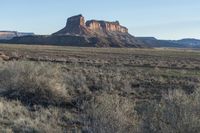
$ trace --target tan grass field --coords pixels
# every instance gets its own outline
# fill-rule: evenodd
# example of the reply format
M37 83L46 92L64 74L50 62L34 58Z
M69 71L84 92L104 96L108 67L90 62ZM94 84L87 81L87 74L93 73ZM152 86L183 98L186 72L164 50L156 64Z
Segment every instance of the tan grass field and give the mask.
M0 60L0 132L26 132L30 133L35 132L41 133L76 132L99 133L194 133L198 133L200 128L200 90L199 86L200 80L200 51L191 49L168 49L170 48L148 49L116 48L83 48L75 47L28 45L18 45L0 44L0 52L9 57L8 61Z

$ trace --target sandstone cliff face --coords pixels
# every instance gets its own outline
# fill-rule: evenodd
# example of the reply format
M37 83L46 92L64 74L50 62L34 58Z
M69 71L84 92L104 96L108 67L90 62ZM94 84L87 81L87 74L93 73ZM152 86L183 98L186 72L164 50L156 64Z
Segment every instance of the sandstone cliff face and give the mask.
M67 22L65 27L59 31L53 34L54 35L79 35L90 34L90 33L89 29L85 26L85 20L83 16L81 15L76 15L78 16L74 16L67 19Z
M61 30L53 34L54 35L59 35L68 34L68 35L72 34L85 35L90 36L95 35L99 33L104 32L104 36L107 32L113 32L128 33L128 29L127 28L120 25L118 21L114 22L102 21L95 20L91 20L86 22L85 21L84 17L82 15L79 15L75 16L68 18L66 26Z
M105 32L117 32L128 33L128 29L127 28L120 25L118 21L114 22L101 21L91 20L92 21L88 21L87 20L86 25L90 30L95 31L99 31L103 30Z

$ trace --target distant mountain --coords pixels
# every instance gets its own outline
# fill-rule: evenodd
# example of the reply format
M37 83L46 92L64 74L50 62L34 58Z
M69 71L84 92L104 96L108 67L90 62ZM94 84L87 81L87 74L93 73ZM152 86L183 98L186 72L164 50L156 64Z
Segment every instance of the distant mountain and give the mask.
M15 37L29 36L31 36L35 34L33 33L19 32L15 31L0 31L0 40L9 40Z
M189 39L173 40L159 40L153 37L135 37L150 47L170 47L185 48L200 48L200 40L196 39Z
M187 38L185 39L177 40L169 41L177 44L178 44L187 45L185 46L192 47L200 47L200 40L199 39Z
M130 34L128 33L128 29L125 27L120 25L119 21L111 22L99 20L90 20L85 22L84 16L80 15L76 15L78 16L73 16L69 18L68 19L65 27L62 29L48 36L32 36L16 37L8 41L4 41L4 43L36 44L44 44L72 46L80 46L101 47L137 47L141 48L142 47L146 47L146 45L136 38Z
M150 47L181 47L181 45L167 40L159 40L153 37L135 37L139 40L142 41L142 42Z

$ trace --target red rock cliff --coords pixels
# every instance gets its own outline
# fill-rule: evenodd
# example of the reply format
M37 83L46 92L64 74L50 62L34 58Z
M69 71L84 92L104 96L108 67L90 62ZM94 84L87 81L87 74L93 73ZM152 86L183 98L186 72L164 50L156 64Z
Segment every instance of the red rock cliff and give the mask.
M71 27L80 26L84 26L85 24L85 20L83 16L81 15L76 15L78 16L74 16L67 19L67 23L66 26L70 28Z
M92 21L88 21L87 20L86 25L90 30L94 30L96 31L101 30L111 32L119 32L128 33L128 29L127 28L120 25L118 21L114 22L101 21L91 20Z
M83 16L81 15L76 15L78 16L74 16L67 19L67 22L65 27L59 31L53 34L56 35L61 35L74 34L81 35L90 34L90 33L89 29L85 26L85 20Z
M128 29L127 28L120 25L118 21L114 22L101 21L93 20L87 21L85 24L85 20L83 16L82 15L79 15L75 16L68 18L67 22L66 27L59 31L53 34L56 35L70 34L87 35L91 35L98 34L98 32L105 32L103 33L110 32L115 32L128 33Z

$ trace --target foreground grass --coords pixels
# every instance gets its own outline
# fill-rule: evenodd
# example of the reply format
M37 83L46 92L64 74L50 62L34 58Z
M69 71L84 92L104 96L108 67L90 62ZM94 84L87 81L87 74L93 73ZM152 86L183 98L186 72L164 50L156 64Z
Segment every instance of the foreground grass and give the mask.
M200 73L199 64L200 66L199 51L184 50L154 49L106 49L83 48L63 47L41 46L20 46L0 45L1 52L10 57L8 62L0 61L0 132L30 132L46 133L53 132L77 132L100 133L177 133L198 133L200 128L200 108L199 104L200 90L199 85L200 81L199 77Z
M93 67L72 67L64 64L42 63L36 63L28 61L15 61L11 62L5 62L0 64L0 124L1 132L82 132L101 133L108 132L112 133L117 132L144 133L142 132L155 133L159 132L166 133L174 133L179 132L184 133L197 133L200 128L200 90L196 86L193 92L188 93L187 89L181 88L174 89L174 88L163 89L145 90L145 88L152 86L145 79L150 78L152 82L166 83L169 77L151 77L151 72L148 73L150 77L136 73L137 80L133 78L134 71L130 74L124 74L124 69L119 69L114 73L110 68L109 70ZM144 84L146 81L146 85L137 89L138 84ZM136 70L136 72L144 71L146 70ZM145 81L145 82L139 82L139 79ZM177 78L175 82L180 82ZM159 71L154 69L154 72Z

